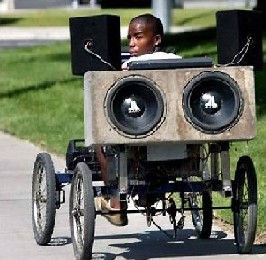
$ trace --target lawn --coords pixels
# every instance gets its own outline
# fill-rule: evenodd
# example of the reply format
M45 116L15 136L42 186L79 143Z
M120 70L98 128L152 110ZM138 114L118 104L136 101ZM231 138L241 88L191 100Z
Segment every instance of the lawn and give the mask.
M66 42L43 46L5 50L0 48L1 63L0 68L0 130L7 132L32 142L60 155L64 155L68 140L74 138L83 138L83 77L72 76L70 66L70 42ZM256 97L258 128L257 138L249 142L234 143L231 147L231 162L233 175L238 157L246 154L252 157L257 171L259 190L259 231L266 230L265 218L266 206L266 181L264 174L266 151L266 90L264 84L266 80L266 67L265 69L256 72ZM214 27L200 32L193 32L166 36L166 42L170 48L185 57L207 55L212 57L216 62L216 44ZM61 17L57 11L52 12L48 11L24 13L1 15L0 24L25 26L29 26L33 23L45 26L49 25L66 26L68 17L102 13L102 10L82 10L75 12L62 9ZM187 12L175 9L174 24L183 25L201 25L213 27L214 23L215 10L191 10ZM140 10L133 10L127 11L119 10L122 23L126 24L130 18ZM230 220L231 212L226 210L222 217ZM229 203L230 201L216 200L216 203ZM266 51L266 36L264 35L263 45ZM117 10L111 10L107 13L119 14Z
M118 15L121 17L121 25L127 26L131 18L139 14L144 13L151 12L151 9L98 9L82 8L80 9L57 9L51 10L47 9L43 10L35 10L28 12L20 11L20 12L4 14L2 13L0 17L0 26L44 26L68 26L68 21L69 17L89 16L105 14ZM214 15L217 10L215 9L188 9L185 11L181 9L173 9L173 17L172 21L173 25L188 26L211 26L215 24L215 17Z

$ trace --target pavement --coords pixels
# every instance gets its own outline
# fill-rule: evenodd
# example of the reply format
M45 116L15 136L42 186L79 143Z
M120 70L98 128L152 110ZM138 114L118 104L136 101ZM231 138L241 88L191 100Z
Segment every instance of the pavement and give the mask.
M31 39L40 40L66 40L70 39L70 35L69 28L67 27L6 27L0 26L0 40L27 40ZM170 28L170 32L175 33L200 29L203 27L178 26L174 26ZM126 38L127 36L127 27L121 27L121 38Z
M16 47L31 46L50 43L50 42L70 40L70 34L69 27L10 27L0 26L0 48L9 48ZM170 28L170 32L174 33L178 33L186 31L198 30L203 27L197 27L175 26ZM127 37L127 33L128 27L121 27L121 37L122 39Z
M68 219L69 185L65 187L66 195L66 202L57 211L55 227L51 242L48 246L38 246L34 241L31 220L31 183L33 164L37 154L45 151L41 148L25 140L0 132L0 181L1 185L0 192L0 259L11 260L18 259L37 260L69 260L74 259ZM155 223L163 230L154 225L147 226L146 217L140 214L129 214L129 225L125 227L113 227L103 216L97 216L96 221L95 240L93 250L93 259L138 259L142 260L149 259L155 260L164 259L175 259L180 256L184 260L214 260L238 259L239 255L236 252L233 234L223 230L214 224L211 239L205 240L196 239L196 234L191 222L191 216L187 212L185 220L185 228L177 232L177 238L173 238L174 232L167 216L160 215L154 218ZM256 245L252 255L241 255L242 260L265 259L266 246ZM65 166L65 159L51 154L56 170L62 172Z

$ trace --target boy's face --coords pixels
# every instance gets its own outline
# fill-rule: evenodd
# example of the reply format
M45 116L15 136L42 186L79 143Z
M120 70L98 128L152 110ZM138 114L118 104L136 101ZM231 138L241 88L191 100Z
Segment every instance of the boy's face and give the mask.
M156 46L161 43L161 36L159 35L154 35L153 31L151 27L140 20L141 21L134 21L130 23L128 31L128 36L127 36L129 43L129 51L131 56L139 56L144 54L153 53L155 49Z

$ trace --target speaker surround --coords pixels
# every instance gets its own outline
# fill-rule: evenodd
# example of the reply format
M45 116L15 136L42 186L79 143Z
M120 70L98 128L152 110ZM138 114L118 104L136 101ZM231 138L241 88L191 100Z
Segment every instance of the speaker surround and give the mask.
M212 72L203 72L196 76L185 86L183 98L183 103L185 118L196 128L205 133L212 134L220 133L232 127L238 120L241 117L244 103L239 87L235 80L225 73L220 71L214 71Z
M163 120L164 108L164 103L163 98L155 82L145 77L136 75L131 75L117 80L107 93L106 102L106 112L109 119L115 130L119 132L123 135L132 136L132 138L142 138L152 132L157 127L158 127Z

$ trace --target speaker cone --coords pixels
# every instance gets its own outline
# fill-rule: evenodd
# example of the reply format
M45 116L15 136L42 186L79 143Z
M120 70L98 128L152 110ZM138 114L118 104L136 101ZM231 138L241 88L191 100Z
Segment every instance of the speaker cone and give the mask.
M196 128L205 133L212 134L218 134L232 127L236 123L237 123L242 113L243 107L243 101L238 84L226 73L219 71L207 71L201 73L193 78L187 85L184 90L183 97L183 107L186 119L190 123Z
M106 100L107 116L114 128L119 132L123 134L130 135L134 138L140 138L147 135L158 127L163 120L164 108L164 104L162 96L156 84L156 83L145 77L141 76L132 75L120 79L111 87L107 94Z

